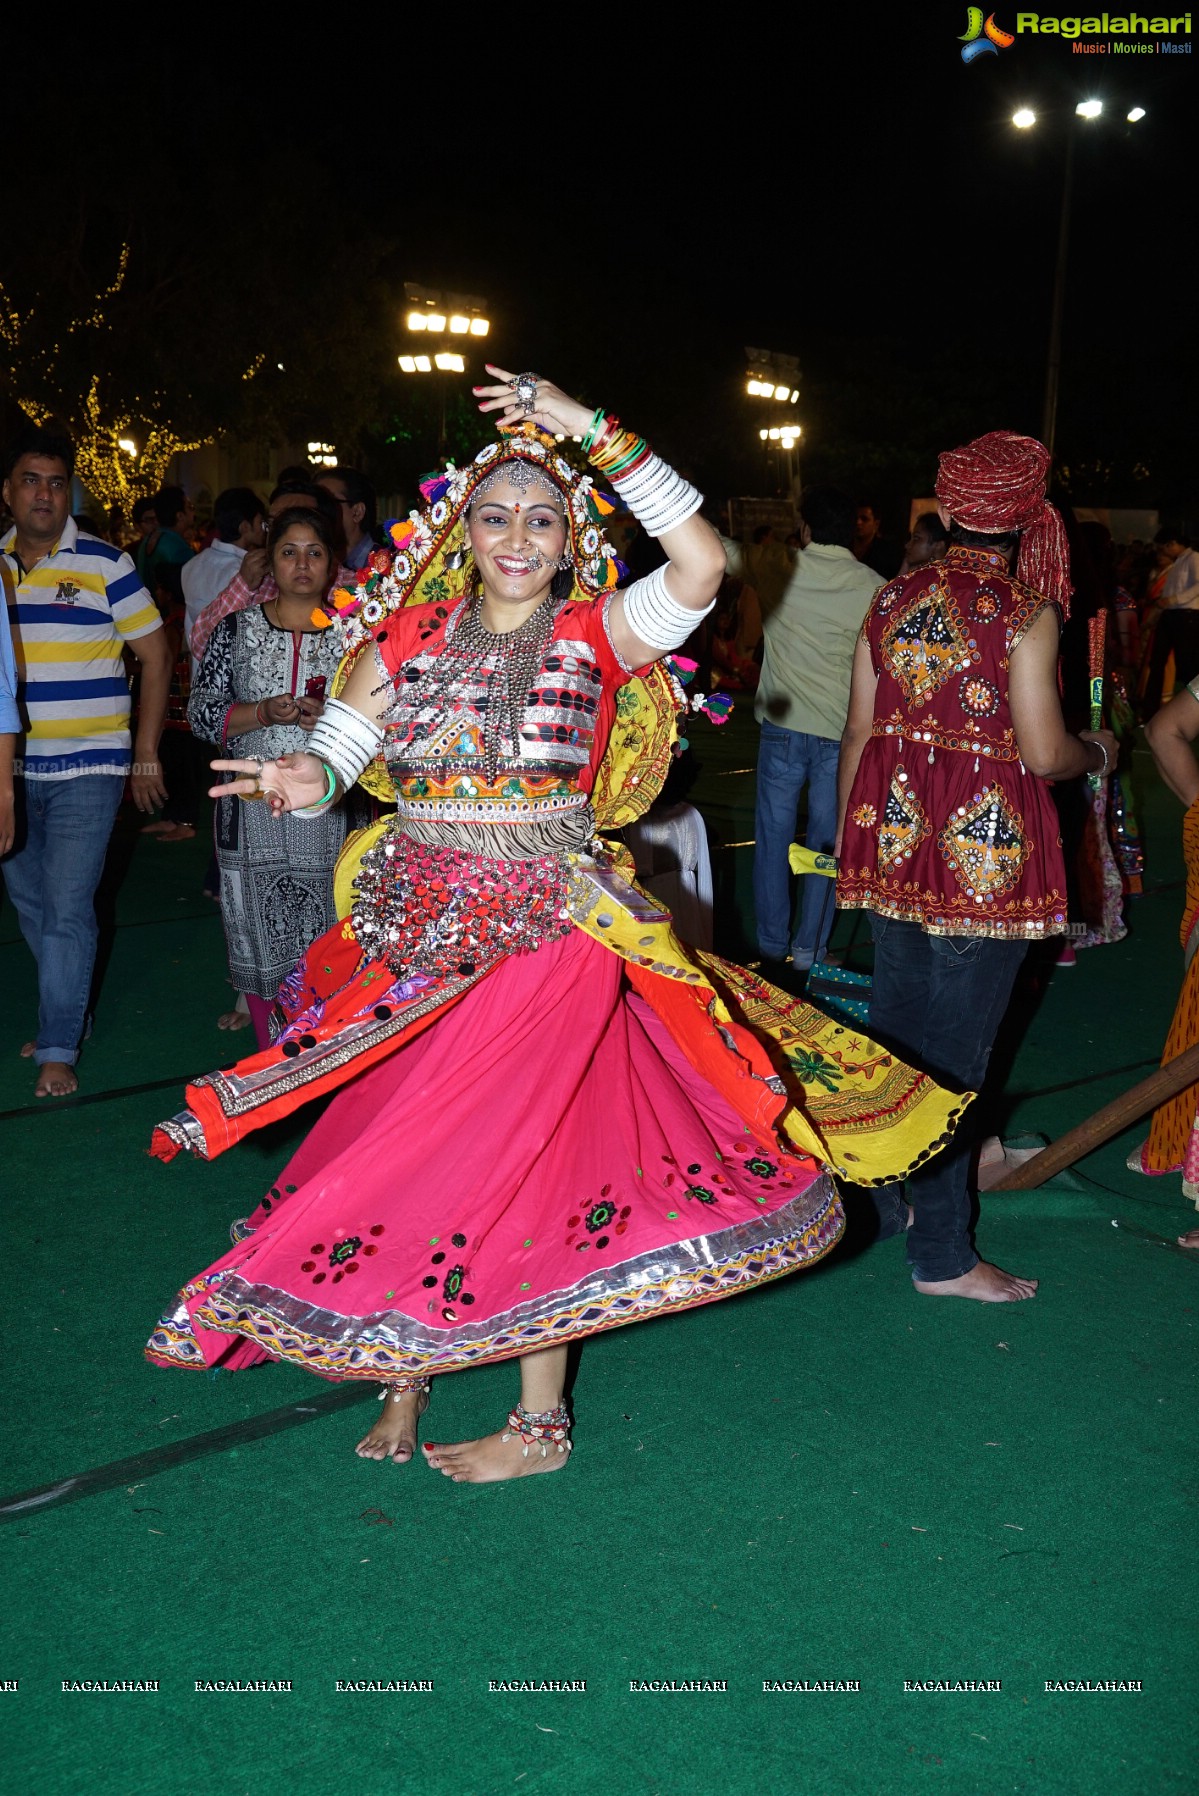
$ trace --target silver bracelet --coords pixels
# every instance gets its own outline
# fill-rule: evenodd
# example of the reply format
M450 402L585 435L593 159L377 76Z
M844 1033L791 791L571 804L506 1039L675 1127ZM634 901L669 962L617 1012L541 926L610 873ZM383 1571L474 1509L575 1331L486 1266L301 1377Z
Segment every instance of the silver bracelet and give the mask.
M652 454L641 466L626 476L613 475L609 477L622 502L652 537L660 537L689 519L703 504L703 495L658 456Z
M306 751L325 763L335 775L343 788L348 791L379 752L384 740L383 730L378 725L339 699L327 700L321 716L312 730Z
M1100 770L1094 770L1091 777L1098 780L1106 778L1108 774L1110 763L1109 755L1104 744L1093 737L1089 741L1088 746L1098 747L1103 757L1103 764Z
M635 638L659 652L667 652L682 645L714 606L715 598L701 610L680 606L670 597L665 584L667 568L663 565L624 590L625 619Z

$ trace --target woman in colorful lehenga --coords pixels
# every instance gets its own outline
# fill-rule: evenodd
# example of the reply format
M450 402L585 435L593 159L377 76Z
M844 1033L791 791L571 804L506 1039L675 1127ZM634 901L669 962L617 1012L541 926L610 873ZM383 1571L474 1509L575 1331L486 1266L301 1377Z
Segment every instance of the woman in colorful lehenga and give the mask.
M1162 1065L1199 1043L1199 779L1199 765L1191 746L1199 737L1199 677L1158 711L1146 726L1146 737L1162 777L1184 806L1183 845L1186 870L1186 899L1179 937L1184 954L1184 978L1162 1056ZM1155 1110L1148 1139L1129 1156L1129 1168L1153 1175L1181 1172L1183 1195L1199 1206L1199 1085L1192 1085ZM1199 1227L1178 1237L1180 1245L1199 1249Z
M943 1141L963 1103L867 1041L725 961L682 948L665 912L629 883L629 856L597 832L627 824L650 805L667 772L681 697L661 663L711 605L725 565L718 538L698 516L701 496L613 418L588 412L543 379L495 370L480 409L498 412L502 438L424 489L429 509L392 529L393 563L344 596L345 681L300 755L219 763L246 799L265 793L273 813L320 810L360 777L394 787L397 814L347 844L338 880L344 922L318 940L279 994L288 1025L269 1050L188 1087L189 1108L156 1131L154 1151L167 1160L182 1146L208 1156L315 1095L343 1086L223 1258L187 1284L146 1348L162 1365L239 1367L275 1356L332 1378L378 1381L385 1407L356 1450L365 1459L411 1460L432 1374L519 1357L521 1394L504 1427L477 1440L422 1447L428 1464L456 1481L490 1481L563 1466L571 1423L563 1402L568 1345L598 1331L728 1296L811 1263L835 1245L844 1219L828 1168L866 1184L900 1174ZM668 555L667 564L622 593L602 519L615 507L567 462L548 433L572 435Z

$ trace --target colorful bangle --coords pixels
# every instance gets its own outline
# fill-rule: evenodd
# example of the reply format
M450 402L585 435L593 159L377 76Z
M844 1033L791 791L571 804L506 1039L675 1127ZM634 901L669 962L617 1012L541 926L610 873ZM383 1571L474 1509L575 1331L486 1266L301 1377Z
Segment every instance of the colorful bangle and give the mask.
M591 451L590 459L601 471L614 477L628 470L648 453L648 445L644 439L631 432L622 431L615 438L597 443Z
M258 701L255 706L255 714L259 727L264 728L270 727L269 720L263 718L262 713L262 701Z
M613 478L628 474L650 453L648 443L642 438L626 439L619 447L617 458L613 460L607 460L603 470Z
M617 441L621 430L619 418L610 415L605 418L603 426L593 440L588 453L590 459L597 462L603 456L610 445Z
M338 783L337 775L327 762L322 762L327 781L326 791L323 797L312 805L298 809L294 814L305 816L315 816L327 809L334 801L337 795Z
M587 431L581 440L581 447L584 453L589 452L597 433L606 420L606 415L601 407L596 409Z

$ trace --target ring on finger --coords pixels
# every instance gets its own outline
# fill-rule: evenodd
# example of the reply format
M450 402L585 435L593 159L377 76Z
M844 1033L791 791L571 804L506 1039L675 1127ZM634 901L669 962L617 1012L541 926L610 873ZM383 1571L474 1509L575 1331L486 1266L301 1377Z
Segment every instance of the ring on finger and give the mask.
M530 415L536 410L538 381L537 375L531 372L524 372L518 376L513 384L518 403L526 415Z

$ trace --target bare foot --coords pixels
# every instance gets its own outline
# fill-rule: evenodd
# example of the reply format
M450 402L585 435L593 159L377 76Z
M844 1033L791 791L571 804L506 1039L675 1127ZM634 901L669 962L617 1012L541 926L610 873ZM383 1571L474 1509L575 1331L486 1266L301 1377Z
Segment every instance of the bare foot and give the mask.
M192 825L184 824L170 825L167 831L160 832L160 840L164 842L180 842L194 839L196 831Z
M415 1455L418 1420L428 1406L430 1394L426 1389L403 1392L398 1399L390 1394L382 1400L379 1417L374 1425L357 1445L355 1451L359 1457L378 1461L390 1459L399 1464L407 1463Z
M36 1043L33 1039L23 1043L19 1051L21 1058L28 1059L32 1059L36 1047Z
M1190 1249L1199 1249L1199 1228L1195 1228L1176 1238L1179 1246Z
M235 1032L249 1026L251 1019L248 1012L236 1008L218 1016L217 1025L219 1029Z
M34 1094L36 1098L53 1097L61 1097L73 1094L78 1088L78 1080L73 1067L64 1063L49 1062L41 1064Z
M529 1445L527 1456L521 1435L505 1430L480 1439L450 1444L423 1443L422 1448L427 1465L456 1482L492 1482L561 1469L567 1462L569 1451L561 1451L552 1443L548 1443L548 1451L543 1458L540 1442Z
M176 826L164 818L158 818L143 826L139 833L149 835L162 834L171 830Z
M942 1281L913 1281L916 1290L922 1294L958 1296L988 1302L1006 1302L1027 1299L1035 1295L1039 1281L1010 1274L990 1263L980 1260L969 1272L956 1278Z

